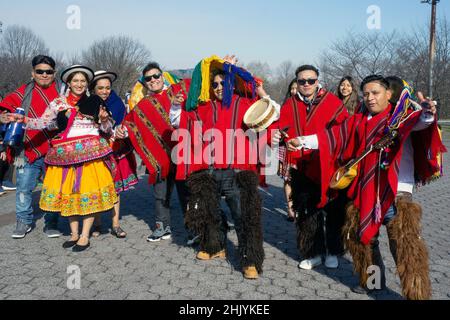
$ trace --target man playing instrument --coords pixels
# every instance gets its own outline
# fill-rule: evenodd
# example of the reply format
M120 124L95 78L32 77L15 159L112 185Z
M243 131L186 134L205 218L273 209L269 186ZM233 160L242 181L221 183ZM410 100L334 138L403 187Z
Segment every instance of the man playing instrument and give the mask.
M288 142L288 149L319 149L322 174L322 192L320 205L324 207L333 191L329 187L333 174L339 166L356 157L372 146L377 145L382 139L390 142L384 146L374 148L362 158L357 167L357 175L351 183L347 194L352 203L347 209L346 222L343 231L344 241L353 258L354 268L360 278L360 284L351 290L358 293L367 293L385 288L384 264L380 252L378 238L381 225L386 225L390 249L397 266L402 285L403 295L409 299L429 299L431 295L431 288L428 270L428 255L425 243L420 234L421 206L411 200L414 183L423 184L429 182L440 169L439 155L446 150L442 143L437 127L435 105L419 93L417 97L421 104L416 103L410 88L406 84L396 105L389 103L393 93L387 80L378 74L364 78L362 86L364 105L360 112L349 118L342 125L312 135L295 138ZM378 271L375 283L369 283L369 274L373 270Z

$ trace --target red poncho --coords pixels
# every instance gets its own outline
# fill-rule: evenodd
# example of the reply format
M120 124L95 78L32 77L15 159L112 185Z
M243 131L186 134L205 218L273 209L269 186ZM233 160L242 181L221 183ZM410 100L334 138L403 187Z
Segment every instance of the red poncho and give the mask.
M272 125L270 129L277 129L284 130L288 128L287 132L290 139L297 137L315 134L327 128L340 124L348 117L348 113L342 101L333 94L321 88L312 106L311 110L307 111L307 105L296 96L288 100L282 107L279 121ZM287 152L285 161L289 164L294 165L309 178L319 184L321 175L320 170L319 152L310 150L301 150L297 152Z
M180 129L190 133L190 141L180 135L180 149L178 155L179 160L177 171L177 179L185 179L190 173L210 168L221 169L231 168L241 170L249 170L257 172L261 162L260 145L267 140L266 135L258 135L247 128L243 121L244 115L255 100L233 95L230 108L223 107L221 102L216 100L199 105L196 110L189 112L183 112L180 121ZM182 147L186 153L180 151ZM218 135L212 134L214 132Z
M34 130L26 130L26 139L24 144L25 150L25 155L31 165L36 159L37 159L46 155L49 147L49 142L56 134L44 129L40 131ZM48 88L44 89L35 84L32 94L31 105L27 116L30 118L40 118L50 103L59 96L55 82ZM0 103L0 108L4 108L11 112L14 112L16 108L20 107L25 93L26 85L24 85L4 98Z
M160 93L147 97L140 101L137 105L125 118L124 123L128 131L130 139L136 151L144 162L149 172L149 184L156 184L158 173L161 179L167 178L171 165L171 153L175 143L172 139L172 134L174 130L170 122L169 116L172 98L181 91L186 101L190 82L188 79L183 81L170 87Z
M388 149L384 156L380 157L380 151L373 151L359 163L357 176L349 187L348 197L360 211L360 238L362 243L367 245L378 232L387 211L394 202L398 186L398 174L405 140L411 132L420 117L421 110L409 110L410 117L400 126L395 144ZM369 113L358 113L349 118L340 126L318 133L320 156L322 191L320 207L324 207L333 193L329 188L330 180L339 166L360 155L366 148L375 143L383 137L386 126L390 117L391 105L387 109L368 120ZM446 151L439 137L433 134L429 140L423 141L424 147L430 152L421 154L415 154L417 162L422 164L415 167L422 177L428 176L432 171L436 172L436 154ZM378 198L381 205L380 219L376 219ZM386 161L386 169L380 169L380 161ZM429 166L429 172L423 172L423 166ZM427 130L433 130L434 125ZM421 134L420 130L417 134Z

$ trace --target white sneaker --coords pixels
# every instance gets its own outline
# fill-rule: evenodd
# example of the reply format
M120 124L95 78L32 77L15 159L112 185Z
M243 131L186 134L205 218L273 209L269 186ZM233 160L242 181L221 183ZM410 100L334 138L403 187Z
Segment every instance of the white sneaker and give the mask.
M306 259L300 262L298 266L301 269L310 270L319 265L322 263L322 259L321 255L319 255L315 257L310 259Z
M339 268L338 267L339 264L337 256L333 255L328 255L330 256L326 256L325 262L325 266L328 268L333 269Z

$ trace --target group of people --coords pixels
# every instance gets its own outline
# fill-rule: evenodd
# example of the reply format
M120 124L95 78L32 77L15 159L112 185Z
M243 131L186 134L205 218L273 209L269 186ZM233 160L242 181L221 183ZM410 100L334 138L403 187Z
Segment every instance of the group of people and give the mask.
M296 223L298 248L302 257L298 268L311 269L324 262L327 268L338 268L338 257L348 250L352 256L355 270L360 275L360 283L353 291L361 294L385 289L384 267L378 244L379 229L383 223L387 227L390 248L400 275L404 296L409 299L427 299L431 297L427 250L420 231L421 207L411 199L414 185L427 183L440 175L442 153L446 152L436 121L436 105L398 77L367 76L360 85L361 99L352 77L342 77L335 94L322 87L319 80L319 69L310 65L299 66L281 106L265 92L262 81L238 66L235 56L205 58L195 67L192 77L169 85L164 80L164 72L157 63L150 62L141 73L148 93L135 105L127 107L112 89L117 74L107 71L94 71L85 66L75 65L64 70L60 77L67 89L60 93L55 78L56 71L54 59L39 55L32 60L32 81L0 101L0 122L23 122L26 128L23 144L10 151L9 161L17 166L17 224L12 238L23 238L31 229L33 223L31 196L40 175L45 171L39 206L45 213L45 232L50 237L61 236L57 228L58 214L69 219L71 236L62 246L80 252L89 247L91 233L99 231L101 213L113 210L112 234L119 238L127 237L119 224L120 194L137 183L135 151L145 164L155 197L155 228L147 240L153 242L171 239L170 202L172 190L176 186L189 243L199 242L198 260L225 259L228 255L226 243L228 224L220 202L224 198L233 219L239 243L238 252L244 278L257 279L263 270L264 255L262 221L262 200L257 186L265 184L265 152L252 152L265 142L279 155L279 175L283 178L288 210L288 219ZM250 131L245 116L260 99L271 108L269 114L253 127L258 135L238 133ZM382 283L374 288L368 283L368 267L379 266ZM13 113L19 106L25 110L25 116ZM232 139L221 139L228 136L232 129ZM79 232L80 216L84 224Z

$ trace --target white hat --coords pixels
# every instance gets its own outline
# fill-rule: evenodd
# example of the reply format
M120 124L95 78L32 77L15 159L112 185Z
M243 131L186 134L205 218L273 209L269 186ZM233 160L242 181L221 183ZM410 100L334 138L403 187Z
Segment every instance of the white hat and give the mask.
M94 73L93 70L85 66L79 65L72 65L63 71L61 75L61 80L65 83L67 83L67 80L71 74L79 72L82 72L86 74L88 78L87 81L90 82L91 82L94 77Z
M118 77L116 73L112 72L105 71L103 70L99 70L94 73L94 76L92 82L94 82L100 79L106 78L110 80L112 84L117 78Z

